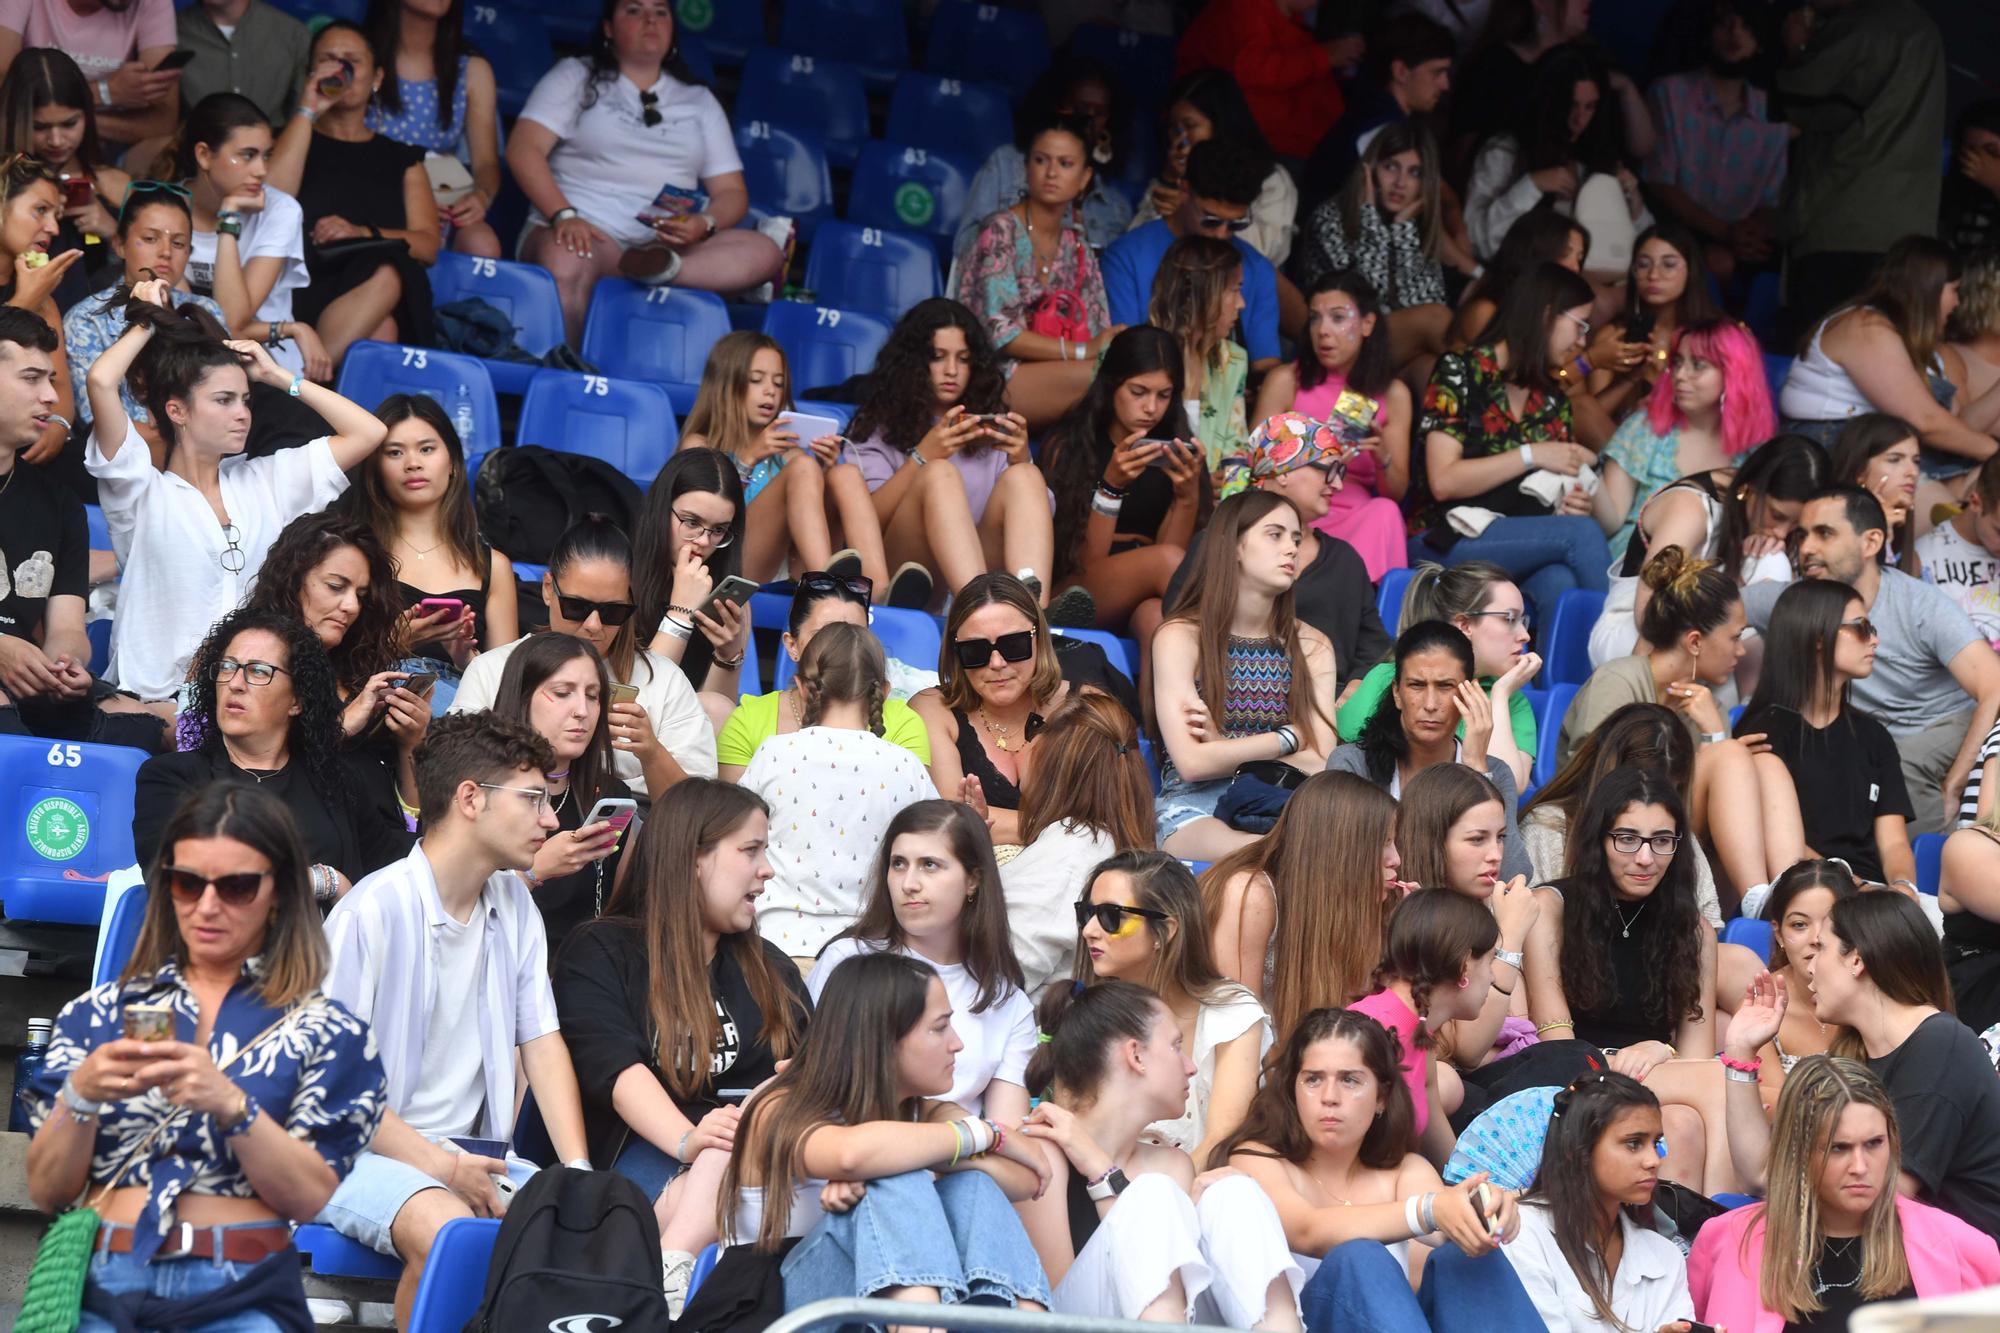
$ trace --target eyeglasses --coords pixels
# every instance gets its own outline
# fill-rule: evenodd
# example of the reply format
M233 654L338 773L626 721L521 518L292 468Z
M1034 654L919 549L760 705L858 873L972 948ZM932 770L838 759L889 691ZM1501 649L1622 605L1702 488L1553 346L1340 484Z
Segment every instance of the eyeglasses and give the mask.
M837 577L823 571L811 571L798 576L798 589L800 593L818 597L837 595L856 600L865 606L872 601L872 579L861 575Z
M130 211L151 201L148 196L164 194L178 198L184 205L191 204L191 193L188 188L173 182L149 180L137 180L129 185L124 199L120 206L118 220L122 225Z
M527 788L483 782L475 784L480 788L490 790L512 792L532 798L537 813L552 809L548 791L544 788Z
M240 574L247 566L247 555L241 545L241 531L234 523L224 523L221 528L226 544L225 549L218 556L221 567L227 572Z
M986 667L996 651L1005 662L1016 663L1029 659L1034 653L1034 630L1024 630L1001 635L993 639L979 638L954 640L953 647L961 667L968 670Z
M1609 839L1615 851L1625 855L1632 855L1638 852L1642 844L1649 846L1656 856L1664 858L1673 855L1682 836L1677 833L1660 833L1648 836L1631 829L1621 828L1612 830Z
M229 906L241 906L255 899L268 872L236 872L211 877L195 870L169 866L163 870L167 886L175 900L187 906L200 903L208 888L213 887L220 901Z
M1864 641L1873 641L1879 639L1879 629L1867 616L1841 622L1840 628L1851 631Z
M639 93L642 110L642 123L649 128L660 124L664 116L658 108L659 96L656 92L649 90Z
M622 626L636 612L635 604L629 601L609 601L603 602L566 595L551 576L551 582L555 589L559 608L564 619L580 624L595 614L602 625L611 628Z
M1591 332L1592 326L1588 320L1577 316L1566 310L1559 313L1575 323L1578 329L1579 337L1587 338Z
M1529 624L1529 613L1522 609L1506 609L1504 610L1488 610L1463 613L1468 618L1492 617L1500 620L1509 630L1517 627L1526 628Z
M223 657L215 662L210 669L211 678L218 683L228 682L240 671L244 673L251 685L260 687L270 684L277 674L290 674L286 669L271 663L259 660L240 661L231 657Z
M1253 220L1247 216L1228 219L1205 213L1199 216L1198 229L1205 231L1213 231L1220 228L1225 228L1233 235L1240 234L1248 230Z
M1158 910L1118 904L1078 901L1074 906L1078 931L1082 930L1093 918L1104 933L1114 938L1123 937L1139 929L1143 920L1165 921L1170 919L1169 914Z
M691 515L675 510L671 515L690 538L707 537L716 549L728 546L733 539L732 527L726 526L712 526Z

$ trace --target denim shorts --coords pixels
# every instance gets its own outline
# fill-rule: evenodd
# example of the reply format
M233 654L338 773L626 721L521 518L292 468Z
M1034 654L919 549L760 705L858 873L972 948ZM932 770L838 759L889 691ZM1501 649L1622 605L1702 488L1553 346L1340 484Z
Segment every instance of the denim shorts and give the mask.
M367 1150L358 1155L349 1174L341 1181L317 1220L347 1237L391 1258L397 1255L391 1236L394 1220L409 1199L425 1189L445 1188L442 1182L413 1165ZM533 1164L510 1154L507 1160L508 1174L517 1189L538 1170ZM438 1145L455 1152L460 1150L448 1141Z
M193 1257L175 1257L142 1262L131 1254L98 1252L92 1256L86 1277L91 1291L113 1296L144 1294L179 1302L202 1297L234 1285L258 1265ZM284 1326L270 1315L256 1311L243 1311L194 1325L183 1326L185 1333L282 1333ZM77 1333L114 1333L114 1324L86 1310L81 1315ZM297 1301L303 1307L304 1295L301 1284Z
M1156 798L1156 842L1162 844L1171 835L1195 820L1213 816L1224 793L1228 790L1233 778L1222 778L1199 782L1191 782L1181 777L1170 764L1163 767L1161 788Z
M686 1164L671 1156L635 1132L620 1152L612 1167L613 1171L638 1185L648 1199L657 1201L669 1184L687 1169Z

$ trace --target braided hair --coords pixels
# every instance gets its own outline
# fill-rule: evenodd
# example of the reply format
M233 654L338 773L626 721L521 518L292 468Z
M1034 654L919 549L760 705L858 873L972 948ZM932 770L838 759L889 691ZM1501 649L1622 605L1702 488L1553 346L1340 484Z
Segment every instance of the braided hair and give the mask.
M813 637L799 663L797 679L802 703L800 718L802 728L818 725L829 702L867 702L869 731L880 738L885 732L883 710L888 691L887 667L884 650L867 628L843 622L825 626Z
M1372 990L1382 991L1391 980L1401 980L1411 987L1411 1006L1421 1018L1429 1018L1432 992L1440 985L1457 985L1463 978L1470 961L1487 955L1499 943L1499 929L1493 913L1485 904L1447 888L1425 888L1412 891L1398 903L1389 921L1384 958L1373 974ZM1424 1050L1434 1043L1429 1023L1420 1023L1414 1035L1414 1046Z

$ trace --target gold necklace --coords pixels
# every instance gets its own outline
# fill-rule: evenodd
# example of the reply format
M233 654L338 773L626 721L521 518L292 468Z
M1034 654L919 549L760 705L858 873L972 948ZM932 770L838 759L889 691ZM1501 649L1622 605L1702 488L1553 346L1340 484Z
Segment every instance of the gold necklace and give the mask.
M1340 1195L1331 1188L1324 1179L1308 1167L1306 1173L1328 1196L1343 1206L1353 1206L1351 1200ZM1348 1187L1352 1188L1351 1181Z
M1048 256L1045 260L1036 245L1031 208L1024 202L1022 206L1022 216L1030 241L1031 255L1041 280L1046 285L1052 277L1053 270L1058 258L1061 242L1061 227L1058 226L1056 239L1049 248Z
M785 692L787 700L795 725L799 729L804 729L802 714L798 701L798 695L795 687L788 687Z
M982 705L977 710L982 724L996 747L1003 753L1010 753L1013 748L1008 741L1012 728L1006 725L993 723Z
M443 539L428 548L419 548L405 536L400 539L405 548L414 553L416 559L421 560L441 547L444 543Z

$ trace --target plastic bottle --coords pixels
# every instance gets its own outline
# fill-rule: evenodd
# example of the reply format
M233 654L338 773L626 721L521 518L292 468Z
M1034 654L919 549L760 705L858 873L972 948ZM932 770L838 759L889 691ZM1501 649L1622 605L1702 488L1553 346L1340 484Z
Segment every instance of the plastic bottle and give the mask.
M474 452L474 437L476 420L469 387L461 381L456 387L453 400L452 421L460 441L462 455L469 458Z
M30 1131L29 1104L24 1094L28 1086L42 1069L52 1034L53 1019L35 1018L29 1021L27 1040L14 1062L13 1077L14 1094L7 1128L12 1132L26 1133Z

